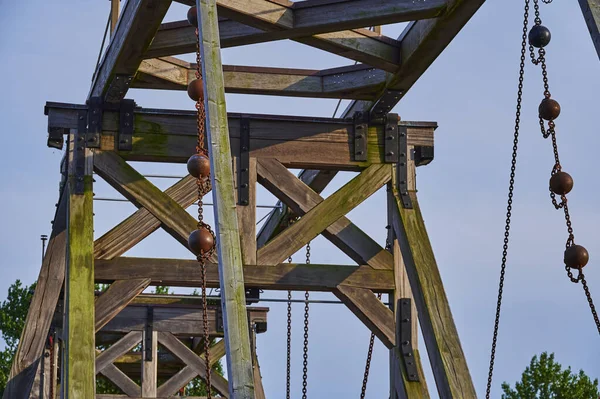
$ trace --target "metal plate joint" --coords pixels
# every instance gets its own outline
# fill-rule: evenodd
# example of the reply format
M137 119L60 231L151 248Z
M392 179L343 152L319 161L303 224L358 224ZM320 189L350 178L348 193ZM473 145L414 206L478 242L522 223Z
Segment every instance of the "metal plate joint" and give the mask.
M144 334L144 341L143 345L144 349L144 361L153 361L153 333L154 329L153 324L154 314L153 307L149 306L147 309L147 317L145 329Z
M78 112L78 127L74 135L73 151L73 155L72 159L74 168L73 169L73 173L74 183L73 187L74 193L72 194L83 195L84 193L85 160L86 139L87 129L87 110L82 110Z
M249 184L250 178L250 121L248 117L241 116L240 121L240 152L238 166L238 205L242 206L246 206L249 204L250 196L250 189Z
M117 147L119 151L131 151L133 143L134 121L134 110L136 105L134 100L125 99L121 101L119 109L119 129L117 137L118 142Z
M408 166L409 158L407 136L407 130L406 126L398 126L398 146L397 181L397 186L402 202L403 207L407 209L412 209L412 203L408 191Z
M419 381L418 371L411 342L412 342L412 315L411 298L401 298L398 302L399 307L397 325L400 337L398 344L400 348L403 358L408 381Z
M353 117L354 123L354 161L367 161L368 139L368 134L369 122L368 113L360 112L356 112Z
M399 155L398 132L398 123L400 119L398 115L394 113L388 113L385 119L384 132L384 159L386 163L394 163L398 162Z
M91 97L88 102L87 122L88 126L88 130L86 136L86 146L89 148L100 148L103 116L103 101L101 97Z

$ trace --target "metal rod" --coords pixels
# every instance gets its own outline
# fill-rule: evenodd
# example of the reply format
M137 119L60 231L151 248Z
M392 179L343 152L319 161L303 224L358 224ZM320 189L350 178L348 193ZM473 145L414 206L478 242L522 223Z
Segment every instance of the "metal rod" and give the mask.
M304 303L327 304L343 304L343 302L335 300L321 300L311 299L307 300L301 299L293 299L289 302L295 303L299 303L306 304ZM191 297L196 297L196 295L176 295L171 294L167 295L151 295L154 297L163 297L171 299L187 299ZM277 298L260 298L259 302L285 303L287 303L289 299ZM207 299L221 299L221 295L207 295ZM389 306L389 303L383 302L385 306ZM141 297L145 296L143 293Z
M156 178L175 179L182 179L188 176L171 175L151 174L142 174L143 177L150 178ZM97 175L97 173L94 173L94 175Z
M94 201L98 201L119 202L130 202L129 200L120 198L99 197L94 197ZM257 208L263 208L272 209L277 208L277 209L281 208L281 206L265 205L256 205ZM213 206L213 204L211 203L206 203L206 202L202 205Z
M41 235L42 247L42 263L44 258L45 253L46 239L47 241L48 237L47 235Z

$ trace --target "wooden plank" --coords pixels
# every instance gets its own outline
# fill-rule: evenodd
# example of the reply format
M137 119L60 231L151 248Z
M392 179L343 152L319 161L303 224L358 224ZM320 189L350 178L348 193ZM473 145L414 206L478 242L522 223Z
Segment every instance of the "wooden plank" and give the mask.
M119 18L120 10L120 0L111 0L111 15L110 30L111 38L113 37L116 29Z
M93 215L93 202L92 173L93 155L90 149L84 149L85 158L84 163L84 177L77 177L75 172L74 153L76 144L74 135L69 135L68 185L69 189L67 220L67 267L65 279L65 318L66 352L65 357L66 379L65 390L68 398L91 397L95 394L95 383L94 362L95 358L94 299ZM78 194L74 191L77 179L83 179L83 194Z
M151 339L151 347L150 349L152 354L151 359L148 359L146 355L146 350L142 351L143 355L142 364L142 386L141 384L142 397L153 398L157 396L157 378L158 374L157 370L158 362L157 339L158 335L157 331L153 331Z
M196 0L198 14L200 51L202 62L202 75L205 82L204 91L204 102L206 114L206 133L211 166L211 175L219 267L221 301L227 351L227 374L229 378L229 386L227 392L233 399L252 398L254 394L249 336L249 328L245 306L245 294L241 246L238 232L239 228L235 206L234 180L230 147L229 132L219 38L218 18L216 0Z
M271 40L307 36L322 33L394 23L437 17L443 12L447 4L445 0L438 0L423 2L415 2L411 0L383 0L375 2L371 0L349 0L342 2L304 2L297 5L292 3L288 6L279 3L266 0L218 0L220 15L260 29L271 30ZM293 29L293 32L278 36L279 31Z
M118 155L112 152L99 151L94 158L94 167L96 172L112 186L139 208L143 207L153 214L156 218L162 222L162 227L172 236L187 248L187 240L190 233L196 229L197 221L176 202L146 179Z
M255 399L266 399L266 397L262 381L262 376L260 372L260 367L257 355L255 350L253 350L253 371L255 391Z
M144 208L140 208L129 217L99 238L94 241L94 257L97 259L111 259L121 255L155 231L161 227L161 223L151 212ZM190 176L187 176L167 189L164 193L169 196L184 209L193 204L197 199L197 190L196 179Z
M113 363L118 358L139 344L142 339L142 333L139 331L131 331L118 341L105 350L95 358L96 374L102 373L105 368Z
M132 0L126 2L120 16L118 24L99 67L91 88L88 97L101 96L108 102L117 102L124 98L128 87L126 83L127 79L135 74L142 60L142 56L150 44L171 3L171 0ZM114 88L110 89L111 84Z
M388 348L393 348L396 342L395 329L395 320L394 315L391 310L384 305L370 290L362 288L351 287L340 285L333 291L334 295L344 303L380 340Z
M108 290L95 300L95 331L97 332L117 314L129 304L133 299L147 288L151 281L149 278L141 279L118 280L111 284Z
M249 193L249 200L247 205L239 205L238 191L240 170L242 167L240 163L240 157L234 157L234 169L236 172L236 178L234 186L236 197L236 203L238 203L236 208L239 226L239 234L242 253L242 261L244 265L249 265L256 264L256 254L257 250L256 239L256 193L257 171L257 162L256 158L250 158L248 172L249 179L248 183Z
M400 42L367 29L360 28L319 34L313 36L293 38L292 40L390 72L394 72L399 67L400 59ZM195 52L196 46L195 28L189 25L188 20L162 24L144 57L149 58L163 57ZM229 19L223 19L219 20L220 39L221 47L223 48L267 42L271 40L272 35L271 31L254 28ZM278 31L278 35L293 34L294 30Z
M361 65L351 66L329 70L305 70L284 68L236 66L224 65L223 72L226 93L248 94L319 98L374 99L383 87L390 74L372 67ZM148 89L187 90L188 83L195 78L195 65L171 57L143 60L130 87Z
M130 397L139 397L141 390L140 386L133 381L125 374L121 371L113 364L109 364L101 373Z
M578 0L587 26L595 48L600 58L600 0Z
M273 194L282 201L298 216L303 216L324 200L322 197L312 190L276 160L272 159L260 159L258 163L259 182ZM393 256L378 244L365 233L344 216L342 216L323 231L323 235L330 241L359 264L368 264L376 269L393 269Z
M271 290L288 290L331 291L338 285L342 284L355 287L362 287L370 289L376 292L391 292L395 289L393 270L377 270L369 266L333 265L312 264L308 267L305 263L295 264L283 263L275 266L260 265L262 267L244 266L244 281L246 287L253 287ZM194 287L199 287L201 282L201 274L195 260L121 257L110 260L96 260L95 270L97 283L106 283L123 278L151 278L152 284ZM211 288L219 288L219 274L217 264L207 264L207 286Z
M66 223L67 201L68 196L65 189L59 201L46 251L37 281L37 285L31 301L17 350L14 356L9 378L3 395L3 399L28 399L40 360L43 354L50 326L64 281L66 258Z
M417 308L421 328L440 397L449 398L476 398L476 394L452 316L441 278L420 210L415 192L410 193L414 209L404 209L395 191L396 203L393 215L393 227L398 240Z
M357 206L389 181L391 177L391 164L381 164L371 166L354 178L340 189L306 213L303 217L277 236L258 251L258 264L274 265L280 263L290 255L294 253L341 217Z
M174 336L170 333L164 332L160 332L158 335L158 340L161 345L163 345L176 356L193 368L200 377L204 379L206 376L206 367L204 361ZM216 373L211 373L211 382L212 386L218 393L227 398L234 397L229 393L228 382L223 377Z
M132 397L124 395L118 395L102 394L98 394L94 397L97 399L147 399L142 397L136 396L138 397ZM160 397L155 398L157 399L179 399L182 397L180 396L162 396ZM186 399L207 399L206 397L190 396L185 396Z

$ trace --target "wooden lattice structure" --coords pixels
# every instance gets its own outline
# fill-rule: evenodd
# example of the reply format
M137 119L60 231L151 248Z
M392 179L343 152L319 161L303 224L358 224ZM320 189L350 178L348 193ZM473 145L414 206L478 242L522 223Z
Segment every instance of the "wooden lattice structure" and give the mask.
M432 161L435 123L405 121L390 112L482 4L485 0L309 0L292 3L286 0L199 0L203 63L211 161L219 251L208 267L207 286L221 289L222 303L209 308L212 336L225 338L213 347L213 361L227 355L229 381L214 376L212 385L224 398L264 398L253 336L266 330L267 309L246 305L245 289L321 291L334 293L390 350L391 398L429 398L416 341L418 318L439 394L443 398L470 399L476 396L418 204L415 169ZM94 398L97 373L111 380L130 398L172 397L193 378L206 372L197 338L201 330L197 299L140 294L150 285L199 286L199 270L196 260L135 258L120 256L160 227L184 246L197 221L184 210L196 201L196 182L188 176L163 192L136 171L127 161L182 163L195 151L196 119L194 112L145 109L125 98L128 88L185 90L196 67L173 56L196 51L196 35L187 21L161 24L171 0L128 0L119 15L119 1L113 0L112 38L95 76L86 105L47 103L49 146L66 149L60 198L49 243L4 398ZM326 71L221 65L220 48L289 39L359 62L353 65ZM340 119L225 113L225 92L353 100ZM96 241L93 234L93 171L140 209ZM389 237L391 248L385 249L344 216L385 185L388 191ZM320 233L355 261L357 265L321 265L289 264L284 261ZM282 201L257 234L255 212L257 182ZM319 194L339 171L357 171L358 175L326 199ZM411 21L398 39L390 38L365 27ZM111 288L97 296L94 283L109 283ZM389 294L391 308L376 298L376 293ZM286 168L305 168L298 178ZM99 342L109 347L99 354L95 349ZM168 349L170 356L157 352L158 344ZM160 377L168 381L157 387ZM194 0L179 1L194 6ZM141 343L141 351L130 351Z

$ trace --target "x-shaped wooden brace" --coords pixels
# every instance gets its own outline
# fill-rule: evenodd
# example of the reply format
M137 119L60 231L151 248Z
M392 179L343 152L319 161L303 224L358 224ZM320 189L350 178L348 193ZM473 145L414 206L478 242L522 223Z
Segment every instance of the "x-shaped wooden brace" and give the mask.
M276 264L293 254L321 233L329 240L359 264L367 264L376 269L393 269L393 256L347 219L344 215L357 206L389 181L392 173L391 165L379 164L370 166L332 195L324 199L289 171L275 159L258 159L257 164L258 181L290 208L301 218L262 247L257 254L258 264ZM371 290L340 285L334 290L334 294L347 305L354 314L390 348L395 346L395 322L393 313L378 300Z
M164 228L174 238L187 248L187 240L190 232L196 229L197 221L184 210L197 200L196 180L189 175L163 192L142 176L122 158L114 152L104 151L97 151L94 157L94 170L113 187L140 209L127 219L95 241L94 246L94 255L96 259L111 259L121 255L160 227ZM211 261L215 261L214 255Z

